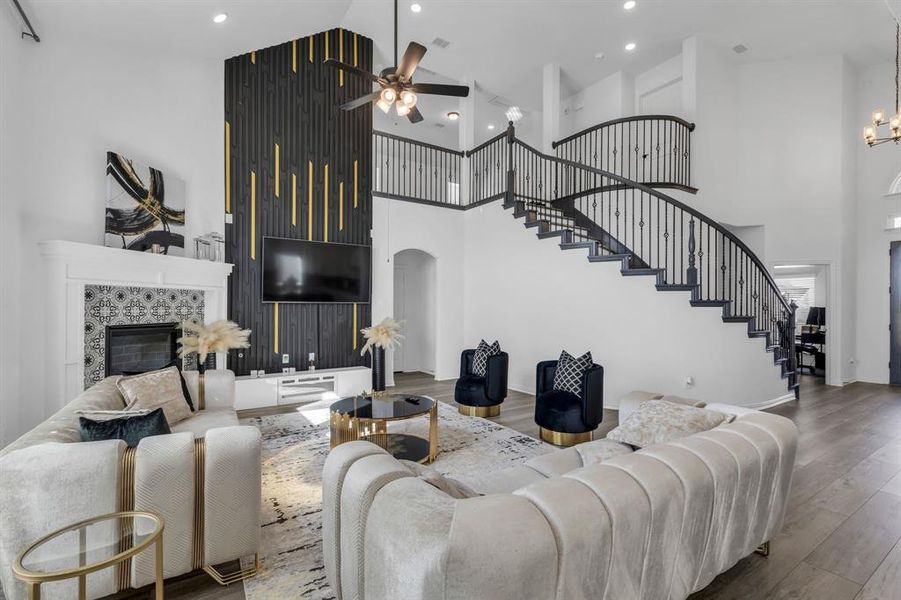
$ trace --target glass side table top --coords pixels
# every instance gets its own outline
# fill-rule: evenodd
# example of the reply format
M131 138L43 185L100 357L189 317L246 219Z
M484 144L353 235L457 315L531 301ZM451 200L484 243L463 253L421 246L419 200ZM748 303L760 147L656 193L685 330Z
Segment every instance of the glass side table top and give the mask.
M434 404L434 400L424 396L397 394L390 394L380 397L363 396L347 397L332 404L330 408L332 412L360 419L387 420L405 419L429 413Z
M159 538L164 528L163 520L158 516L150 513L136 511L110 514L79 522L51 533L35 542L21 553L12 570L20 580L45 582L73 577L109 567L139 553Z

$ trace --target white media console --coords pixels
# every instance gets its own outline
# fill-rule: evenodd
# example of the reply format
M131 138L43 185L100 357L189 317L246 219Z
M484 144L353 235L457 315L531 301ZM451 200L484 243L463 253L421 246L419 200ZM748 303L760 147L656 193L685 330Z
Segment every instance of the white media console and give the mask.
M299 371L292 373L271 373L259 377L241 376L236 378L235 410L243 410L293 405L327 400L331 398L335 400L371 389L371 369L367 367L350 367L345 368Z

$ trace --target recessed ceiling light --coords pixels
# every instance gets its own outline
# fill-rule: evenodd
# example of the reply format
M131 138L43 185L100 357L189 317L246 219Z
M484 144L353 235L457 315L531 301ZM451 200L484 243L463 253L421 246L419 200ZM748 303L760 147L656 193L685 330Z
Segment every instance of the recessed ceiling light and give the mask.
M487 126L488 131L489 130L493 130L495 129L495 125L493 123L489 123Z
M417 3L413 3L410 7L411 11L415 13L420 13L422 9L421 5Z
M629 10L631 10L635 8L637 4L635 0L628 0L623 4L623 8L628 11Z
M228 19L228 15L225 13L220 13L215 15L212 19L214 23L219 24L223 23Z
M458 120L460 118L460 114L459 113L455 111L450 111L452 112L448 112L446 116L449 120L454 121Z
M635 50L637 46L638 45L634 42L628 42L624 47L625 51L631 52Z

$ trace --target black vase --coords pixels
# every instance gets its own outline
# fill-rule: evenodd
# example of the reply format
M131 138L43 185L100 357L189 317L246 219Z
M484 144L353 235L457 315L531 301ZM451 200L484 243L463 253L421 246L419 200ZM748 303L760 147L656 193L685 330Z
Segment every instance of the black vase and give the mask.
M372 392L380 392L384 391L386 387L385 380L385 348L373 347L371 351L372 357Z

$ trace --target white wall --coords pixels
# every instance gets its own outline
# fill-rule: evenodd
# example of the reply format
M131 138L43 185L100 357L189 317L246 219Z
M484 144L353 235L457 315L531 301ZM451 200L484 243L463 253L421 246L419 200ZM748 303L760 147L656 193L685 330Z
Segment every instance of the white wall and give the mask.
M565 137L606 121L633 114L634 96L633 80L631 76L620 71L602 79L581 91L564 99L561 104L562 109L560 138Z
M373 324L388 316L394 316L394 272L393 257L399 252L409 249L421 250L435 258L435 362L434 369L436 380L455 378L459 372L459 354L463 347L463 292L464 286L463 263L463 211L375 197L373 201L373 295L372 302ZM393 385L393 357L390 352L387 358L388 385Z
M597 362L605 367L605 405L615 407L624 394L635 389L677 394L705 400L756 406L787 396L787 387L762 339L749 339L744 324L723 324L720 310L690 307L688 293L658 293L651 278L622 276L616 263L589 263L583 251L560 251L557 240L538 240L533 230L524 228L498 201L465 213L465 341L471 344L481 339L497 339L510 356L510 387L533 393L537 361L556 358L562 349L580 354L589 349ZM682 383L688 375L694 378L696 385L687 391Z
M395 360L394 371L435 373L436 360L436 261L434 257L419 250L404 250L394 255L394 317L402 322L402 333L405 337L399 349L395 351Z
M223 231L223 62L196 60L167 54L164 45L151 55L132 55L127 48L92 47L89 41L48 38L39 43L20 46L14 92L18 105L8 134L4 126L3 142L16 151L3 156L4 184L4 221L19 230L19 238L3 236L3 256L14 256L10 269L18 271L11 297L4 293L4 314L12 317L11 327L4 328L1 347L14 348L20 360L2 360L4 387L0 405L14 405L18 415L9 425L3 441L7 442L46 416L48 406L57 406L63 399L47 398L41 381L45 346L42 264L36 245L40 240L59 239L103 244L105 192L105 152L114 149L186 182L187 212L187 239L209 231Z
M864 382L889 383L889 338L890 308L888 288L890 281L889 250L891 242L901 240L901 230L885 231L887 215L901 212L901 195L888 195L893 181L901 172L898 147L891 143L871 148L865 145L860 134L874 109L883 108L890 115L894 98L894 63L885 63L861 70L856 105L858 130L854 132L852 139L856 146L858 170L856 197L858 252L856 263L857 337L857 378ZM887 128L883 127L880 134L884 135Z
M679 54L636 76L634 82L634 108L635 114L663 114L679 116L684 116L682 101L683 57Z
M21 399L18 374L24 358L17 348L20 327L19 312L22 282L19 261L21 227L13 185L13 174L15 169L16 145L15 140L19 138L20 124L19 117L23 98L16 92L21 83L22 53L33 41L20 39L18 22L12 14L12 3L5 3L0 12L0 279L3 283L0 287L0 448L20 430L21 415L29 411Z

